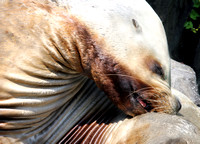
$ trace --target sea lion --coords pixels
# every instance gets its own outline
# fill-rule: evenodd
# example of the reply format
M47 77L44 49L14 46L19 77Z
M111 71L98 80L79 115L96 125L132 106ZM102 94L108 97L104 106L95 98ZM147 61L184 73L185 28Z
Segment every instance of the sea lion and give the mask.
M10 136L29 143L45 142L57 130L49 131L50 127L55 128L60 130L61 124L65 123L68 130L85 114L94 107L86 107L82 112L76 113L77 109L84 103L84 99L92 95L96 95L95 99L106 99L104 94L98 90L88 78L94 80L96 84L109 98L114 103L127 114L133 116L148 112L163 112L171 114L175 114L180 108L180 104L176 98L170 93L170 87L169 58L165 33L161 21L149 5L143 0L115 0L103 1L95 0L91 1L67 0L65 5L61 0L57 4L50 1L24 0L18 0L14 1L6 1L0 4L1 11L0 16L0 95L0 115L1 119L0 126L0 135ZM60 131L56 138L59 138L64 132Z

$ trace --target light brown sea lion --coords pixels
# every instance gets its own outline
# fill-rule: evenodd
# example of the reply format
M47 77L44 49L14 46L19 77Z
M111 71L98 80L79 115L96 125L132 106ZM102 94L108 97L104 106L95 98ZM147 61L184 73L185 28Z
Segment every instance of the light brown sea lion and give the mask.
M0 134L14 137L28 143L46 142L54 134L58 133L57 138L61 137L64 132L61 127L65 123L65 130L69 130L80 118L91 110L98 100L102 102L107 100L102 92L100 92L88 78L94 80L98 87L105 92L108 97L123 111L132 116L148 112L162 112L174 114L180 109L180 105L178 101L171 93L169 83L170 79L169 68L169 59L165 34L161 21L148 4L143 0L115 0L103 1L95 0L91 1L69 0L65 1L66 5L61 1L57 4L50 1L24 0L18 0L14 1L6 1L0 4L0 82L0 115L1 119L0 126ZM84 102L85 97L89 99L92 94L97 96L90 100L96 102L85 108L81 108L81 105L86 105ZM52 132L49 128L56 129ZM83 111L78 111L79 107Z

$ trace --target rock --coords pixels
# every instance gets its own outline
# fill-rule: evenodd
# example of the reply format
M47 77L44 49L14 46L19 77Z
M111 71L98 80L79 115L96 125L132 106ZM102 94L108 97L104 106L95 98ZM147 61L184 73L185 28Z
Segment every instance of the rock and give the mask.
M189 99L197 105L200 105L200 97L198 93L198 90L196 82L196 78L194 70L190 67L184 64L179 63L173 60L171 60L171 86L176 89L183 93L184 94L189 97Z
M182 116L183 118L191 122L195 125L200 129L200 108L195 105L200 105L200 97L198 94L197 89L196 78L195 73L192 68L188 66L177 62L173 60L171 60L171 78L172 94L176 96L179 100L182 106L181 110L179 111L178 115Z
M198 45L195 51L194 66L194 70L196 71L197 77L197 79L198 89L200 93L200 38L198 44Z
M200 57L200 32L194 33L192 31L188 30L184 30L179 46L176 51L177 51L178 57L175 57L175 60L182 62L187 65L191 66L194 70L196 72L198 88L200 93L200 90Z

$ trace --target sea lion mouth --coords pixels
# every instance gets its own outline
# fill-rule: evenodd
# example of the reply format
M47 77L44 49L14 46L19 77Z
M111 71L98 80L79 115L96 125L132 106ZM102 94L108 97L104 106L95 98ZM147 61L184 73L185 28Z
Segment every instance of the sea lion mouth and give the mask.
M146 112L150 112L154 109L151 103L147 100L143 98L138 94L136 93L137 94L133 94L134 99L143 107Z
M140 104L140 106L146 111L144 112L149 112L153 111L154 108L151 102L146 99L145 99L137 93L133 93L135 94L132 94L132 96L136 101L136 102Z

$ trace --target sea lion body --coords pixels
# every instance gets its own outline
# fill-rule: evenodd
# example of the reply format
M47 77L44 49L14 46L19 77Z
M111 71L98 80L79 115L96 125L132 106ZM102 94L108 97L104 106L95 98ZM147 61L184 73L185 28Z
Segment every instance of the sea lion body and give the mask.
M176 113L180 107L177 100L170 92L169 59L165 34L162 24L158 17L148 4L142 0L126 1L122 0L112 1L80 1L78 0L66 1L66 4L58 1L58 6L55 2L45 1L40 2L36 0L19 0L15 1L8 1L1 3L0 7L1 11L0 16L0 96L0 117L2 118L0 124L0 134L6 137L12 137L28 143L46 143L52 143L59 139L68 130L86 114L93 109L95 105L100 107L100 103L107 100L104 95L88 78L94 80L98 87L105 92L111 100L121 109L128 114L133 116L151 111L170 113ZM84 103L85 98L91 99L92 104ZM56 128L52 132L50 128Z

